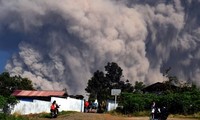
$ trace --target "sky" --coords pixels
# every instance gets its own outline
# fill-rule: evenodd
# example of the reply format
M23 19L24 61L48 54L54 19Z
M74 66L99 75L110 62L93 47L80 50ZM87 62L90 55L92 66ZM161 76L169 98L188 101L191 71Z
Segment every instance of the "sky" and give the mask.
M8 59L9 59L10 54L6 52L2 51L0 51L0 57L1 55L0 64L0 73L4 72L4 68Z
M200 49L199 45L200 29L200 11L199 9L200 1L184 0L158 0L154 1L150 0L83 0L33 0L22 0L14 1L0 0L0 72L7 71L12 75L20 75L28 78L32 81L35 88L46 90L61 90L66 88L70 94L85 94L84 90L87 86L87 82L92 76L95 71L99 70L104 71L104 66L109 62L116 62L123 70L124 80L128 79L133 85L137 80L148 84L165 81L167 79L163 75L164 70L171 67L170 74L175 75L182 81L193 83L200 86L199 77L200 79Z

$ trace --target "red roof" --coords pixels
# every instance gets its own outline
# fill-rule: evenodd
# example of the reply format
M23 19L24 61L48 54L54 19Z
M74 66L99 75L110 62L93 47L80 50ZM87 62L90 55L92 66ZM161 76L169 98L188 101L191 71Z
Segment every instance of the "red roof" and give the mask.
M23 96L34 97L38 96L36 97L41 97L56 96L64 96L65 92L66 91L41 91L27 90L16 90L11 94L14 96Z

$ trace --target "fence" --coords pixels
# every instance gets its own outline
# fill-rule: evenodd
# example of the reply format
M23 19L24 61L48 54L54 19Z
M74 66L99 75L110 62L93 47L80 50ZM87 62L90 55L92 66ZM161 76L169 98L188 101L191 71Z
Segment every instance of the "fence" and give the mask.
M80 100L68 97L67 99L53 97L51 99L51 104L55 99L56 101L56 102L59 106L60 104L60 106L59 110L62 111L72 111L83 112L84 110L84 100Z
M84 108L84 101L82 100L80 100L72 98L62 98L52 97L51 100L51 102L43 101L39 100L27 101L20 101L19 103L12 107L10 113L13 114L15 113L23 115L28 114L35 114L44 112L49 113L50 111L50 106L52 102L52 101L56 100L56 101L60 106L59 110L62 111L72 111L83 112Z

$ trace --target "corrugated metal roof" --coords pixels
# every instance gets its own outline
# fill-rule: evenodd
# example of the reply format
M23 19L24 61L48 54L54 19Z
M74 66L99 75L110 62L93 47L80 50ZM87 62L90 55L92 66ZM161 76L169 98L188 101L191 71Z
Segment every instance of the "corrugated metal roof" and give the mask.
M34 97L38 96L36 97L41 97L56 96L64 96L65 92L66 91L40 91L26 90L16 90L11 94L14 96L23 96Z

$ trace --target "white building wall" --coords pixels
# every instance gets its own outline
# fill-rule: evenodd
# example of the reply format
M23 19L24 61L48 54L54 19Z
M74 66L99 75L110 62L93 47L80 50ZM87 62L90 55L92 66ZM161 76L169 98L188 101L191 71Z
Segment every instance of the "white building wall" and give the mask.
M23 101L21 101L17 104L11 109L11 114L13 114L15 113L23 115L28 114L34 114L41 113L43 112L48 113L50 112L50 108L51 104L55 99L58 105L60 105L59 111L72 111L83 112L84 108L84 101L82 100L75 99L71 98L67 97L69 98L62 98L52 97L51 100L51 102L44 101L38 100L33 100L33 102Z
M117 102L115 107L115 101L107 101L107 111L109 111L113 110L118 107L118 103Z
M59 98L53 97L51 99L51 103L55 100L57 101L55 102L59 105L60 105L59 111L72 111L83 112L84 110L84 100L80 100L68 97L64 99L63 98Z
M22 115L26 114L30 114L33 113L31 114L46 112L50 112L50 107L51 103L49 102L37 100L33 100L33 102L23 101L19 101L19 103L14 106L11 110L11 114L17 113L18 114L24 114Z

